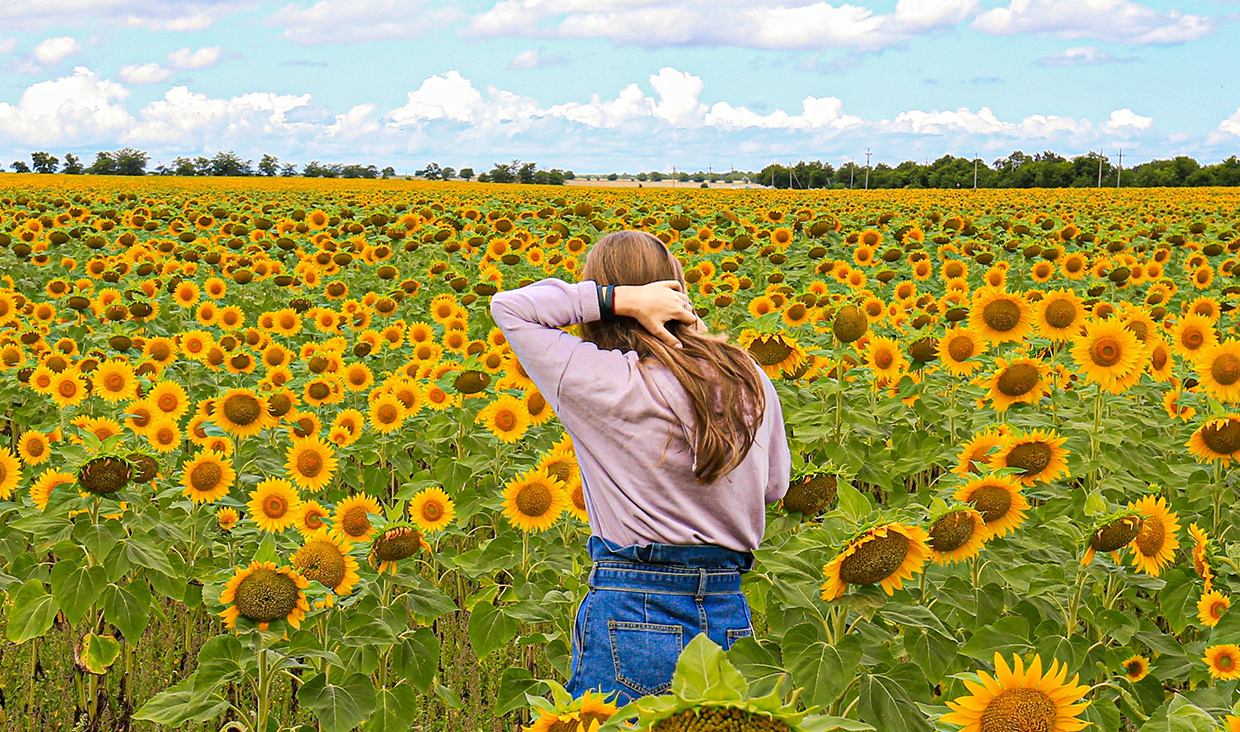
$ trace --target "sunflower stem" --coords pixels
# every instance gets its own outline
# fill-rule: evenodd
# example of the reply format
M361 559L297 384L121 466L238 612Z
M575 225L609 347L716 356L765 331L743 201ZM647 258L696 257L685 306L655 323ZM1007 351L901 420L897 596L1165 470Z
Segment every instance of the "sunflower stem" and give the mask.
M265 732L268 727L268 721L270 709L270 696L271 674L267 657L267 651L264 647L258 650L259 675L258 698L258 705L256 723L256 731Z

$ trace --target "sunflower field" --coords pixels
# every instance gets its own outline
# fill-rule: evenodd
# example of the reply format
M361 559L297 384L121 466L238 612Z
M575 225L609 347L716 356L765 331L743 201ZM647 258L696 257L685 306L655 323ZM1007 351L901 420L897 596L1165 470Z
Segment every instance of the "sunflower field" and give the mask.
M1240 524L1232 465L1240 456L1240 195L1230 191L726 191L554 188L350 181L219 181L0 176L0 628L0 726L12 730L531 730L1037 732L1239 730L1240 616L1229 613L1231 589L1240 589ZM700 317L750 352L779 388L793 454L793 487L768 513L768 532L745 584L757 631L722 648L700 637L683 649L671 693L618 708L603 697L565 694L574 611L586 591L588 525L573 445L489 317L489 295L547 277L575 280L591 241L620 228L650 231L680 258Z

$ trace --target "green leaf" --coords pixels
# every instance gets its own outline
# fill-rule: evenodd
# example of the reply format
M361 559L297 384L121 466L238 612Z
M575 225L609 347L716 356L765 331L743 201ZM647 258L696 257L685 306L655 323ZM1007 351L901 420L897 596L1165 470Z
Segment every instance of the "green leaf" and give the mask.
M120 643L114 638L106 635L102 636L88 633L83 640L81 656L82 663L91 674L103 675L118 657L120 652Z
M480 660L516 637L519 630L518 622L508 617L491 603L480 603L474 607L470 617L468 627L469 637L475 653Z
M106 521L99 524L83 523L74 527L73 536L89 551L97 558L101 559L107 556L124 535L123 529L113 521Z
M456 604L446 595L430 584L412 588L406 593L406 604L410 612L416 616L425 620L431 620L458 610Z
M958 645L956 641L924 628L906 627L904 633L904 644L912 660L931 682L938 682L956 657Z
M907 732L931 732L933 728L925 716L917 707L899 682L886 676L867 674L861 676L857 708L860 718L880 730L901 730Z
M909 626L928 629L941 635L950 637L952 634L932 611L924 606L899 603L889 603L879 611L879 615L888 621L905 627Z
M298 699L301 704L313 711L323 732L347 732L367 720L377 707L377 697L373 683L368 676L358 673L348 676L339 685L328 682L327 673L321 673L310 680L298 691Z
M441 652L439 639L430 628L423 627L404 639L395 650L394 661L396 673L407 680L419 691L424 693L429 690L437 672Z
M139 580L122 587L110 584L103 592L103 607L106 620L120 630L126 639L132 643L136 643L148 624L152 596L149 585L143 580Z
M170 576L174 576L174 571L168 559L167 552L136 536L126 542L126 555L129 560L138 565Z
M8 618L7 637L11 642L20 644L44 634L51 626L57 611L57 605L54 597L46 592L40 579L31 579L22 584L15 594L11 594L12 609L5 612Z
M744 699L748 685L743 676L727 659L721 647L710 640L705 633L700 633L681 651L672 681L672 692L682 699L694 701L730 701Z
M384 688L378 692L374 711L364 725L365 732L406 732L411 727L417 708L417 694L409 685L401 684L394 687Z
M845 481L840 481L837 489L838 503L839 510L849 519L852 524L858 524L873 511L873 506L869 498L852 486L851 482Z
M974 633L960 650L960 653L975 659L987 662L992 661L996 651L1005 656L1015 653L1024 653L1031 648L1027 638L1029 633L1028 621L1018 616L1009 616L1000 619L992 625L981 628Z
M742 674L748 682L750 696L761 697L771 693L779 687L780 681L789 675L776 658L774 654L753 637L742 637L735 642L727 652L728 659Z
M53 567L50 577L52 594L72 625L85 616L102 593L107 584L106 573L102 566L87 567L72 561L61 560Z
M1159 606L1169 625L1176 634L1181 634L1196 616L1196 576L1183 568L1175 568L1161 577L1167 582L1159 594Z
M534 679L530 671L524 668L511 667L504 670L501 677L493 714L498 717L516 709L526 707L526 693L542 696L545 691L546 686L544 682Z
M804 623L788 630L783 639L783 655L796 685L804 688L806 703L828 708L852 682L856 668L861 659L861 642L855 635L846 636L837 646L828 645L821 636L820 627L810 623Z
M191 677L152 698L134 714L134 719L151 722L172 727L179 727L190 721L204 722L219 716L230 706L227 701L214 697L195 700L193 696L194 679Z
M1212 732L1217 728L1210 715L1178 694L1154 712L1146 723L1140 728L1139 732Z

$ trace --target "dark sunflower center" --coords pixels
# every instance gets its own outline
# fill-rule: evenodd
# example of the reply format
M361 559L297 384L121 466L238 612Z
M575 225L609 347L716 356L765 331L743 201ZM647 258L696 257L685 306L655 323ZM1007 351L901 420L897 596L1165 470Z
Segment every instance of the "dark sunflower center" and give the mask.
M586 509L584 498L583 486L579 484L572 489L571 498L572 502L575 508L580 511L585 511Z
M237 586L234 603L240 614L255 622L269 622L288 617L296 609L299 592L293 579L284 574L266 569L255 569Z
M463 394L473 394L483 391L488 385L490 381L490 375L479 371L468 371L458 376L454 383L456 389Z
M318 529L324 525L323 519L323 515L316 512L312 512L305 515L304 520L305 525L310 529Z
M1156 517L1145 520L1135 540L1136 545L1141 554L1147 557L1152 557L1158 554L1165 544L1166 531L1162 521Z
M273 494L266 497L263 502L262 506L264 514L270 518L282 518L287 514L289 506L288 502L283 495Z
M980 720L980 732L1052 732L1056 729L1057 705L1047 694L1037 689L1023 688L1013 688L1003 692L988 704Z
M330 589L340 585L344 579L346 572L344 557L336 547L328 542L314 541L301 548L293 557L293 564L300 574L310 580L319 582Z
M963 335L959 335L952 338L948 345L948 351L954 361L964 361L973 356L975 351L975 343L971 337Z
M1214 452L1219 454L1230 455L1240 450L1240 420L1230 418L1223 424L1210 424L1202 428L1201 433L1205 445Z
M1191 350L1195 350L1199 348L1203 345L1205 339L1204 332L1194 327L1185 330L1181 337L1181 344Z
M983 309L983 320L987 326L996 331L1003 332L1009 331L1016 327L1020 320L1021 312L1018 304L1006 299L1000 299L987 304Z
M500 410L495 416L494 422L501 431L509 431L514 429L517 423L517 419L515 414L508 410Z
M1006 461L1008 467L1018 467L1023 470L1022 477L1038 475L1042 473L1050 463L1053 457L1053 453L1051 447L1045 443L1039 442L1031 442L1017 445L1007 454Z
M759 732L789 732L790 728L782 721L759 715L737 708L701 707L681 712L660 721L650 728L650 732L712 732L716 731ZM564 732L574 732L580 723L573 721L571 727L563 728ZM548 732L562 732L553 726Z
M968 499L982 515L985 522L989 524L999 520L1006 516L1012 507L1012 497L1008 490L1001 486L988 484L979 487L971 493Z
M1025 395L1035 388L1039 380L1040 375L1036 366L1028 363L1017 363L1004 369L997 379L997 388L1003 394L1009 397L1019 397Z
M370 530L371 524L368 511L364 507L356 506L347 510L341 520L341 525L347 535L354 537L362 536Z
M874 362L877 367L881 369L889 369L894 361L894 354L889 350L884 349L877 352L874 357Z
M784 507L790 511L798 511L809 517L817 516L830 502L836 498L838 491L838 478L834 475L817 475L791 486L784 498Z
M428 501L423 505L421 513L424 520L432 522L436 521L442 517L444 512L442 506L436 501Z
M1134 333L1140 341L1145 342L1148 336L1148 327L1146 323L1139 321L1133 321L1126 324L1125 328Z
M331 392L330 387L326 384L321 382L317 382L310 385L308 392L310 397L317 400L322 400L327 398Z
M241 394L232 396L223 403L223 412L229 422L243 427L251 424L261 416L261 405L258 399L250 395Z
M847 583L857 585L870 585L880 582L888 577L899 568L907 556L911 544L907 536L894 531L889 531L886 537L876 537L858 547L854 553L845 558L840 566L840 579Z
M545 398L539 393L534 393L529 398L527 402L527 408L531 416L537 417L543 413L547 406Z
M1107 552L1116 551L1131 543L1142 527L1142 518L1135 516L1129 516L1114 521L1097 530L1091 538L1090 545L1095 551Z
M769 366L779 364L792 353L792 349L777 335L771 335L756 340L748 346L748 350L762 366Z
M518 511L527 517L540 517L548 512L553 501L551 491L547 486L540 484L532 484L521 489L517 495L515 501Z
M1161 370L1167 363L1169 355L1165 347L1159 346L1154 351L1151 357L1151 363L1156 370Z
M833 333L841 343L850 343L856 341L864 334L867 328L868 322L865 316L858 308L850 306L840 310L833 322Z
M1129 676L1139 676L1143 670L1141 662L1136 659L1129 661L1125 664L1125 668Z
M44 452L45 448L43 442L38 439L32 439L27 442L27 453L32 457L40 457Z
M1048 324L1055 328L1065 328L1071 325L1075 321L1076 315L1076 308L1069 300L1056 300L1047 306L1045 312L1045 319Z
M396 422L399 416L399 413L395 405L388 403L379 406L376 415L380 424L392 424Z
M62 381L59 387L59 392L62 396L67 398L75 396L78 391L77 382L67 379Z
M322 456L313 450L308 450L301 453L297 458L296 465L299 473L304 476L310 478L317 477L323 469L324 463Z
M213 490L218 487L223 477L223 473L220 466L213 462L207 462L198 465L191 471L190 482L194 489L201 492L207 492Z
M1090 348L1090 355L1093 363L1103 368L1114 366L1122 359L1123 347L1114 337L1103 337L1094 342Z
M787 311L788 318L794 321L797 321L804 317L806 312L806 307L802 303L797 303L790 307Z
M178 406L178 402L177 397L169 394L162 394L157 403L160 410L164 412L173 412Z
M965 545L972 537L976 529L975 518L965 511L957 511L943 516L935 522L928 532L930 536L930 545L934 550L945 553L954 551Z
M110 373L104 380L104 385L107 390L112 391L120 391L125 387L126 383L125 377L121 374L117 373Z
M376 540L372 551L375 558L381 561L398 561L413 556L420 547L420 533L406 527L400 527L386 531Z
M1233 354L1227 353L1216 358L1211 365L1211 375L1218 384L1224 386L1229 386L1240 380L1240 358Z

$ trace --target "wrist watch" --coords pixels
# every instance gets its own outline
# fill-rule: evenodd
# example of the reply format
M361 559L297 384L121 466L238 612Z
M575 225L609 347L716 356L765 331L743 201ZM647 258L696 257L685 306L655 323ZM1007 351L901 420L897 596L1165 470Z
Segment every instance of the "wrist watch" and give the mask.
M614 311L614 295L615 285L596 285L597 294L600 314L600 319L606 321L612 321L616 320L616 315Z

